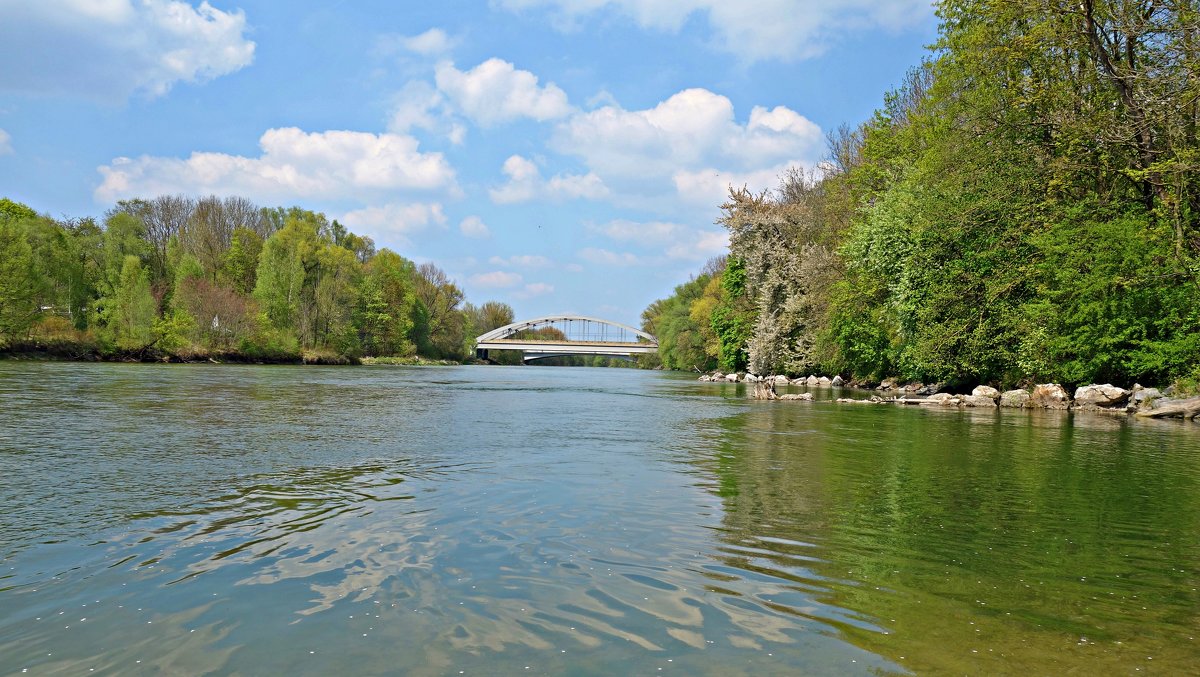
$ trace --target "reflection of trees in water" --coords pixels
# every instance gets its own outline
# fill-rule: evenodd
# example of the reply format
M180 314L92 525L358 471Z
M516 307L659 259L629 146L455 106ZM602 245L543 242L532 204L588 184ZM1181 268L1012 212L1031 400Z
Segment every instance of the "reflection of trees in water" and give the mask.
M1150 655L1158 668L1192 666L1200 655L1196 647L1197 567L1200 563L1200 456L1188 430L1123 424L1103 417L909 411L886 408L821 408L765 403L726 421L716 454L698 462L714 473L724 508L721 561L743 577L769 577L767 586L788 610L837 628L847 640L922 672L976 672L1025 666L1037 672L1054 672L1079 663L1113 670L1143 664Z

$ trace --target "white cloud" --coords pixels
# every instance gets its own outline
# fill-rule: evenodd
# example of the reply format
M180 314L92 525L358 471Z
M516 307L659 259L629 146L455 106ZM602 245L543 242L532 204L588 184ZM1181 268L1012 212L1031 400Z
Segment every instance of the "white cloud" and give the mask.
M694 171L713 165L744 171L787 162L813 161L819 153L822 140L820 127L782 105L771 110L755 106L746 125L736 123L732 102L727 98L704 89L688 89L675 94L651 109L634 111L608 106L572 117L558 126L551 144L560 152L577 155L608 184L611 176L637 181L668 178L681 169Z
M45 94L75 95L110 102L122 101L137 91L153 97L163 95L177 82L203 82L241 69L252 63L256 44L246 39L246 18L242 10L222 11L203 1L197 6L176 0L37 0L0 0L0 64L0 90Z
M458 192L455 173L441 153L422 153L412 136L348 131L305 132L296 128L269 129L260 139L261 156L249 157L209 152L193 152L187 159L145 156L134 159L121 157L98 169L104 180L94 193L96 201L107 203L118 199L178 192L189 193L235 194L266 200L303 198L364 199L399 190Z
M628 252L617 253L606 249L598 248L586 248L578 252L579 257L589 262L609 266L627 266L636 265L641 262L637 256Z
M451 40L443 30L438 28L432 28L418 35L409 37L401 37L399 41L400 45L409 51L426 56L433 56L446 53L454 46L455 41Z
M616 241L632 242L645 247L653 247L670 259L704 260L725 252L728 248L728 233L724 230L709 230L690 228L681 224L666 222L637 222L625 220L615 220L599 226L595 226L590 229L599 232ZM632 261L632 254L618 255L602 250L597 250L604 253L594 253L590 255L595 262L612 262L622 260Z
M546 257L539 255L515 255L510 257L504 258L497 256L492 256L489 260L489 264L501 266L519 268L543 268L551 265L551 261Z
M517 298L524 299L528 299L553 293L555 289L553 285L543 282L527 283L521 291L514 294Z
M531 161L519 155L512 155L505 161L502 170L509 178L508 183L488 191L493 202L500 204L518 203L538 199L550 200L585 199L599 199L608 195L609 191L599 177L593 173L582 175L559 174L547 180L543 179L537 166Z
M686 228L679 224L667 222L637 222L621 219L617 219L592 229L618 241L632 241L645 245L662 243L670 241Z
M782 164L747 172L722 172L712 168L708 168L697 171L679 170L671 177L677 193L683 201L699 206L709 206L721 204L727 200L730 188L739 189L744 187L755 193L777 187L781 176L788 168L790 164Z
M393 96L393 106L388 122L388 130L394 133L407 134L415 127L443 135L456 145L461 144L465 138L466 128L454 119L444 96L427 82L415 80L407 83Z
M516 273L504 271L494 271L486 273L478 274L469 278L469 282L474 285L487 288L509 288L520 284L523 280L522 276Z
M628 16L643 28L677 33L693 14L704 16L717 46L746 62L773 59L793 60L814 57L824 52L839 36L859 30L879 28L894 30L912 26L929 18L932 4L927 0L741 0L734 2L718 0L498 0L498 5L514 10L550 8L553 23L567 29L577 27L582 19L603 9Z
M722 230L718 231L692 231L687 238L681 239L669 247L666 252L668 258L702 261L728 252L729 240L727 231Z
M11 136L4 130L0 128L0 155L12 154L14 151L11 142Z
M443 225L446 221L441 203L419 203L397 204L390 203L380 206L372 206L348 212L341 217L341 221L357 232L368 234L377 239L407 241L407 236L425 229L430 225Z
M470 119L483 127L487 127L524 118L545 121L561 118L572 112L565 92L552 83L539 87L537 76L528 71L515 69L514 64L492 57L469 71L459 71L451 62L442 62L435 68L435 77L438 88Z
M461 221L459 225L460 232L468 238L479 239L490 237L490 230L486 224L477 216L468 216Z

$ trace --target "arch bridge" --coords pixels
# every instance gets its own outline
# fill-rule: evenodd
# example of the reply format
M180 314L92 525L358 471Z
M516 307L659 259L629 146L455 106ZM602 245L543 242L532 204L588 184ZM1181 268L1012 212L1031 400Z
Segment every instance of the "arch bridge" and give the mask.
M655 353L658 349L657 339L650 334L625 324L598 318L563 314L536 318L512 323L485 333L476 338L476 357L486 360L491 350L523 350L523 362L569 355L600 355L630 359L631 355Z

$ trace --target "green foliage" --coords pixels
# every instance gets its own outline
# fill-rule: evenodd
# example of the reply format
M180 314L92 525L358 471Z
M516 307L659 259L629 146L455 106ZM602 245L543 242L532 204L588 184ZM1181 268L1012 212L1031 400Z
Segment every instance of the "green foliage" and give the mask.
M256 286L258 263L264 240L257 232L244 227L238 227L233 230L230 248L223 256L222 275L231 285L236 292L244 296L251 294Z
M150 289L149 274L137 256L126 255L112 295L103 300L103 316L108 338L121 350L142 350L152 345L155 341L153 329L157 314L157 305Z
M0 346L25 335L38 313L37 292L40 285L35 269L32 249L26 237L26 230L22 223L5 219L0 221Z
M711 332L711 322L692 314L693 305L701 300L711 279L710 275L703 275L675 288L672 296L655 302L642 313L643 329L657 338L659 342L659 356L662 366L668 369L693 370L706 370L716 367L715 349L711 355L708 349L714 347L705 343L706 332Z
M1028 0L1001 3L943 0L937 7L943 21L935 55L910 73L869 121L857 129L842 128L830 137L830 156L820 177L789 170L777 191L759 194L732 191L721 221L730 231L731 252L721 304L696 309L711 316L722 369L738 366L737 350L746 350L752 370L789 371L810 365L867 379L895 376L921 380L1011 385L1023 381L1184 383L1200 375L1200 104L1195 87L1200 13L1186 3L1144 5L1103 0L1068 7ZM653 303L646 314L665 329L663 365L679 368L680 336L688 336L675 311L683 286L672 299Z

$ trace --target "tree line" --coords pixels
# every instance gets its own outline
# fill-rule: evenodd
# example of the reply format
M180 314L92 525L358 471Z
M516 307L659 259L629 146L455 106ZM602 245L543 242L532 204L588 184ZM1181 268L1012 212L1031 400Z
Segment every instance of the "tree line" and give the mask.
M366 356L419 356L460 361L471 354L473 336L514 321L512 307L495 301L476 306L467 302L461 289L436 265L415 263L386 248L377 250L371 239L348 231L340 222L301 208L262 208L239 196L194 198L171 195L121 201L101 219L53 219L9 198L0 199L0 349L47 349L80 356L201 358L219 356L266 360L343 360Z
M789 170L774 191L732 190L718 221L730 231L730 253L642 313L644 327L659 338L661 364L670 369L746 370L762 374L836 373L870 381L892 376L921 381L1009 384L1032 382L1193 383L1200 377L1200 13L1195 2L1115 0L948 0L938 3L939 38L926 61L914 69L868 121L829 134L825 161L814 171Z

